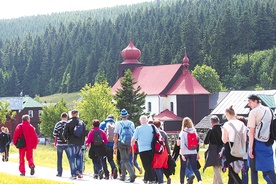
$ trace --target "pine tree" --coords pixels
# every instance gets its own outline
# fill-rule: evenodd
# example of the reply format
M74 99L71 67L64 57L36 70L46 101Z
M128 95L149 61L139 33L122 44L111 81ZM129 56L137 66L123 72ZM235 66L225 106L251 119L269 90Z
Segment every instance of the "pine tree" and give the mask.
M129 114L129 119L133 121L137 127L138 124L139 126L139 117L144 114L145 104L145 100L146 94L143 92L141 92L141 88L140 86L136 87L137 81L132 77L132 73L128 68L125 73L123 78L122 78L120 82L121 84L121 88L117 89L115 97L116 102L117 102L116 106L119 110L123 109L123 108L127 110Z

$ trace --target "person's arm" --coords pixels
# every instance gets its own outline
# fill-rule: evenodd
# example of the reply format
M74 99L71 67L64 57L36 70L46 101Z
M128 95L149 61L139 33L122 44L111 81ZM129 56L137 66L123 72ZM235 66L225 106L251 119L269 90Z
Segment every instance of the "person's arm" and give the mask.
M105 145L106 143L107 145L108 141L106 134L102 129L101 132L103 139Z
M224 144L228 142L229 140L228 135L229 137L229 134L225 127L223 127L222 130L222 141Z
M210 143L210 139L211 131L213 130L209 129L209 131L208 131L204 140L204 144L206 145Z
M249 136L249 147L250 145L249 150L249 156L252 160L254 157L253 150L254 136L255 132L255 128L250 127Z

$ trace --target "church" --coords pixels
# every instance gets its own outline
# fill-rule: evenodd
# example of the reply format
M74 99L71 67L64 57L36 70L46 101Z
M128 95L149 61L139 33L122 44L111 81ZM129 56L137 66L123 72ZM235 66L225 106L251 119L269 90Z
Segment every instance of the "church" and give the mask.
M189 68L189 59L186 53L186 49L184 49L184 56L183 61L178 64L172 64L152 66L147 66L143 63L138 61L138 59L141 55L141 51L133 45L132 39L126 48L122 50L121 54L124 59L124 61L118 65L118 79L111 89L112 94L115 94L116 90L121 87L120 80L124 76L124 72L129 68L132 72L132 77L138 82L134 88L141 87L141 92L146 93L145 106L145 111L150 113L153 118L158 119L163 123L164 130L169 133L178 132L181 128L181 122L184 117L190 117L193 121L195 125L203 118L210 113L209 108L209 97L210 93L191 75Z

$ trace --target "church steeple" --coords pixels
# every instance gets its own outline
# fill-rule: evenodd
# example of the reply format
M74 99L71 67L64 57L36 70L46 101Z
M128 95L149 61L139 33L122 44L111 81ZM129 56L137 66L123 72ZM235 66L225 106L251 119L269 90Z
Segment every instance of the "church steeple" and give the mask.
M187 57L186 48L185 46L184 49L184 57L182 61L183 61L184 70L185 68L187 71L189 64L189 58Z

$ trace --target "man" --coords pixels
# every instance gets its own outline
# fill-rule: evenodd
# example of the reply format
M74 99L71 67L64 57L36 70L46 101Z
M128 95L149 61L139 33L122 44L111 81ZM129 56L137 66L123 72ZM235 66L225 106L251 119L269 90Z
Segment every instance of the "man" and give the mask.
M62 133L63 135L64 128L67 122L68 118L68 114L65 112L64 111L61 115L61 121L57 122L54 128L53 135L55 139L55 146L57 149L57 177L61 177L62 175L63 168L62 167L62 162L63 152L65 151L67 158L69 154L67 141L64 139Z
M106 134L108 138L108 141L106 149L106 155L103 160L103 167L105 174L105 179L109 179L109 171L108 171L106 162L108 161L112 170L112 175L115 180L117 177L117 169L115 163L113 159L113 152L114 140L113 142L115 124L114 120L114 116L111 114L106 117L108 118L104 120L100 125L100 129L105 131Z
M20 176L25 176L26 171L25 170L25 155L28 162L28 165L30 169L30 175L34 175L35 171L35 166L33 158L33 149L36 149L38 142L38 138L36 134L35 129L30 123L30 116L28 115L23 115L22 118L22 123L21 123L18 125L17 126L14 133L13 140L15 146L19 138L21 138L23 134L25 139L26 145L24 148L19 148L19 166Z
M156 183L155 176L152 167L152 163L153 157L154 155L152 150L151 143L153 139L153 130L152 126L148 124L148 120L147 116L143 115L142 115L139 120L141 125L136 128L132 139L132 144L133 146L136 140L138 141L138 147L141 161L145 172L144 175L144 183L148 183L146 182L152 183ZM157 128L156 131L157 132L158 132Z
M134 182L136 177L135 172L134 174L134 169L129 162L129 154L131 146L130 144L131 140L134 130L135 129L134 124L132 121L128 120L128 113L126 109L122 109L120 115L122 119L122 121L116 123L116 126L114 132L114 145L113 147L114 151L119 150L121 158L121 167L122 175L120 179L120 180L124 181L126 176L126 169L130 175L129 182ZM128 134L129 135L127 136L123 136L124 134ZM129 134L131 132L132 135ZM127 139L125 138L128 137Z
M72 110L71 113L72 119L68 122L66 123L65 128L63 134L64 137L67 141L68 145L68 153L69 151L68 158L70 166L71 174L71 175L70 179L74 180L78 178L83 178L82 171L83 173L83 157L82 146L84 145L86 129L84 124L83 121L79 120L78 115L78 111L76 110Z
M213 166L214 175L213 179L213 183L216 184L223 184L222 178L221 175L221 160L218 154L223 146L223 143L221 139L222 135L221 126L219 122L219 118L215 115L214 115L210 118L211 122L212 128L208 131L204 141L204 144L209 144L208 150L207 150L205 165L203 170L205 170L205 168L209 166Z
M263 176L265 180L273 183L276 183L276 176L274 170L273 154L272 145L268 146L266 142L262 142L255 139L255 133L256 127L260 122L260 120L265 121L271 121L272 117L272 116L271 112L269 108L262 105L258 96L253 94L248 97L248 105L251 109L251 110L248 117L248 126L250 130L249 137L249 157L255 161L255 165L251 165L250 164L250 168L255 166L256 170L254 173L252 171L251 176L251 180L253 184L258 183L258 178L257 173L256 171L261 171L263 172Z

